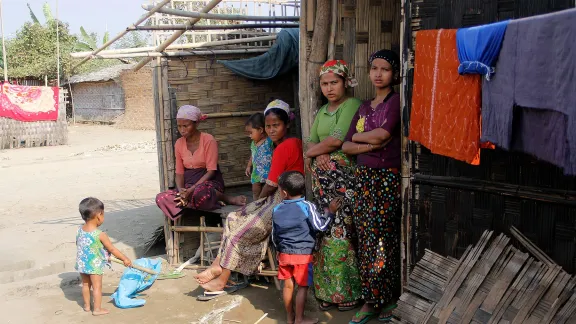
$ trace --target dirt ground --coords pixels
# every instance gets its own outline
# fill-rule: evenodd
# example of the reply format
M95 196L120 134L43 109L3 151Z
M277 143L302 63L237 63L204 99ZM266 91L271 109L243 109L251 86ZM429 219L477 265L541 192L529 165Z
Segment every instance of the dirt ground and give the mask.
M115 290L123 269L120 265L113 265L115 271L106 273L104 279L104 301L111 314L104 317L95 317L83 312L80 306L81 296L78 276L74 269L76 229L83 223L77 211L78 201L88 196L96 196L105 202L106 218L103 227L117 248L132 258L142 257L146 243L156 228L163 223L163 216L154 204L154 198L159 188L155 135L153 131L138 131L117 129L111 126L95 126L79 125L69 127L69 146L47 147L0 151L0 261L0 310L3 323L99 323L103 321L117 323L255 323L264 313L268 314L261 323L285 323L280 294L271 284L264 288L250 287L232 295L208 302L198 302L195 298L201 291L193 279L194 271L186 271L186 277L176 280L158 281L141 296L148 302L139 309L122 310L108 303L108 298ZM324 313L314 312L314 316L319 317L325 323L348 323L352 313ZM160 247L157 254L165 253Z

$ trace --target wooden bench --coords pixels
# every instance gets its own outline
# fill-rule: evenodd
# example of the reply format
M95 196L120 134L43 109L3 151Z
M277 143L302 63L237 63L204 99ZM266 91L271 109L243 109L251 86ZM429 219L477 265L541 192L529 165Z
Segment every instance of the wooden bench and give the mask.
M226 206L219 209L211 211L204 211L188 209L183 216L174 221L166 217L165 224L166 250L170 264L175 266L181 264L184 260L182 248L185 242L184 233L199 233L199 243L198 247L201 249L200 258L200 265L190 265L185 268L200 270L206 269L212 262L217 254L212 251L220 245L220 241L213 241L209 238L208 233L223 233L223 228L228 214L237 210L239 206ZM278 278L277 263L274 250L272 244L269 244L265 258L263 261L268 263L269 267L260 270L255 276L273 277L276 287L281 290ZM183 225L184 221L193 222L197 219L199 224L189 225ZM211 223L211 226L207 226L207 221ZM192 256L188 255L187 259Z

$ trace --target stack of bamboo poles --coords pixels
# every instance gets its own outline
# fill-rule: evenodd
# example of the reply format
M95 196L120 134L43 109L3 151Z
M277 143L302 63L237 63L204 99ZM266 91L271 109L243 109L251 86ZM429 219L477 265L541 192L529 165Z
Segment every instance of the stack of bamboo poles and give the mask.
M512 246L510 239L502 234L493 238L493 232L488 231L484 233L475 247L469 247L459 261L427 251L412 272L394 314L399 319L393 319L394 323L535 323L576 323L576 278L565 272L546 255L516 229L512 227L510 233L528 254Z

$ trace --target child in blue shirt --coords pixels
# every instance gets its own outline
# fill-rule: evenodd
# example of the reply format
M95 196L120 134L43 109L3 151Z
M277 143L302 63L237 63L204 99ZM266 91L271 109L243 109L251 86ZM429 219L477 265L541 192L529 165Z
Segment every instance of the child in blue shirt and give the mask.
M263 186L266 182L271 165L273 148L273 142L267 135L265 131L264 116L262 113L256 113L249 117L245 125L245 131L251 139L251 157L248 162L245 173L246 176L250 176L252 185L253 199L258 200Z
M315 231L326 231L335 213L340 207L342 202L340 198L332 199L328 211L323 215L319 214L313 204L305 200L303 196L305 192L305 182L304 177L299 171L289 171L282 174L278 181L279 189L284 197L284 201L275 207L273 211L273 219L272 238L278 252L277 256L279 264L278 278L284 281L283 298L287 313L287 323L310 324L317 323L318 319L311 319L304 316L304 310L308 289L312 282L312 255L315 244ZM294 286L294 281L298 287L294 310L292 303Z

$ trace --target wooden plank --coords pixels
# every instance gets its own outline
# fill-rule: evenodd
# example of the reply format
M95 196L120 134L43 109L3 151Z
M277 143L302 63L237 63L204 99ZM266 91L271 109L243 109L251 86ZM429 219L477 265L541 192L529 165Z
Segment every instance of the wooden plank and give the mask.
M457 291L463 283L477 261L493 233L492 231L485 231L476 246L462 263L454 276L448 285L443 296L436 306L433 315L434 318L439 318L441 310L448 306L452 301Z
M559 296L554 302L550 308L548 312L543 319L543 324L547 324L552 322L552 320L556 314L563 305L570 297L571 293L576 286L576 277L572 277Z
M561 267L557 266L549 268L542 280L538 285L537 289L532 293L527 302L523 307L519 309L517 316L513 320L512 324L517 324L524 323L527 318L533 310L538 301L544 294L549 288L552 283L561 271Z
M307 0L305 11L306 9L306 20L305 18L306 26L306 30L309 32L313 32L314 30L315 17L316 7L316 0L309 0L308 2Z
M456 313L463 313L472 300L478 289L488 275L492 267L500 256L508 244L510 240L502 234L493 240L491 245L482 257L480 261L477 265L477 272L473 278L474 282L468 286L461 298L461 303L456 306Z
M572 322L568 322L568 321L573 315L576 308L576 292L574 292L568 301L557 314L554 318L553 323L561 324L570 323L574 323Z
M528 254L517 251L514 255L499 278L486 298L486 300L482 305L481 309L493 315L494 310L505 294L508 288L518 273L522 268L528 258Z

